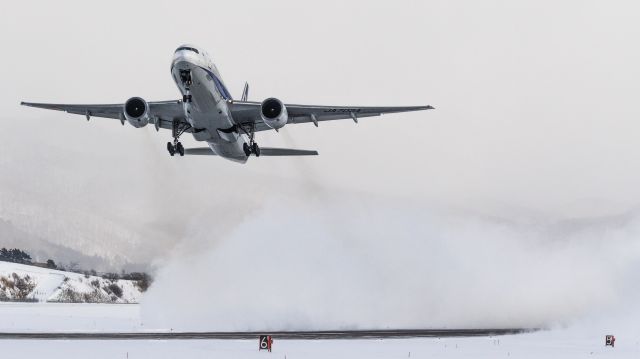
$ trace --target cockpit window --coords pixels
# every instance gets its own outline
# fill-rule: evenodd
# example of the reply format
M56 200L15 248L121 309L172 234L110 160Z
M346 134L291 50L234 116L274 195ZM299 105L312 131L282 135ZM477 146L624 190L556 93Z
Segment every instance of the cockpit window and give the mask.
M183 50L192 51L198 54L199 54L199 51L197 49L190 47L180 47L175 51L177 52Z

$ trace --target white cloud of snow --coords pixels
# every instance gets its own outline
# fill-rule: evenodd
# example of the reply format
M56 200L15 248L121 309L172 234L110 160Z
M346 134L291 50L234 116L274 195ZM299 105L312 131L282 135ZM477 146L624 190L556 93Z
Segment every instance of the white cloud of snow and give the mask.
M350 195L325 195L319 196L273 197L221 240L215 240L215 225L199 224L199 234L187 240L182 250L161 266L156 281L143 301L142 312L146 322L158 327L191 330L228 330L443 327L535 327L565 324L604 307L618 304L630 290L640 251L640 245L634 240L640 233L640 218L634 215L578 221L553 221L547 220L515 221L454 211L438 210L409 202Z

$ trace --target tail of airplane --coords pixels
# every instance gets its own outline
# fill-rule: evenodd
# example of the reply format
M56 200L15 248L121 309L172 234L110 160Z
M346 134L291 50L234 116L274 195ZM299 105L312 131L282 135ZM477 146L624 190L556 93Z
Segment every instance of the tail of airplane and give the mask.
M245 83L243 91L241 98L241 101L247 101L248 97L249 86L247 81Z

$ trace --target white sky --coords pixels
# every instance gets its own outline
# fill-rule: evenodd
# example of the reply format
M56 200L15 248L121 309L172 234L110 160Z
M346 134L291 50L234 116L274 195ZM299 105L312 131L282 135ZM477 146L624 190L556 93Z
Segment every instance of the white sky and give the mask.
M145 304L147 315L164 325L188 328L210 326L212 317L220 327L306 327L413 325L535 325L571 319L591 310L624 303L637 280L640 224L635 210L640 202L640 50L640 5L635 1L297 1L9 2L0 12L0 216L21 230L90 255L106 256L116 263L154 261L160 271ZM116 120L96 119L87 124L83 117L17 106L21 100L64 103L121 102L134 95L157 101L180 96L168 72L173 49L184 42L197 44L209 51L235 97L249 80L253 101L275 96L287 103L351 105L434 105L437 110L336 123L288 126L278 134L258 134L260 145L318 149L318 158L259 158L244 166L214 158L170 158L164 149L170 133L122 126ZM194 304L161 319L154 308L181 307L184 292L202 289ZM256 272L275 279L260 294L271 307L266 311L255 303ZM555 221L583 216L603 216L598 220ZM257 321L252 312L269 314ZM178 243L179 256L169 255ZM197 145L185 136L186 146Z
M519 213L559 216L606 215L636 207L640 198L640 107L637 98L640 92L639 7L635 1L374 1L275 1L129 2L44 1L6 3L0 17L1 64L0 69L0 137L4 146L0 160L0 216L23 226L41 226L37 231L93 253L103 253L115 248L110 241L89 241L96 236L133 243L164 233L182 234L199 214L225 220L260 205L261 198L292 194L291 187L406 199L509 217ZM242 166L215 158L170 158L164 151L169 132L156 133L152 127L137 130L103 118L86 123L82 116L18 107L20 100L69 103L122 102L134 95L150 100L176 99L179 94L168 72L173 49L184 42L199 44L211 53L233 95L239 96L245 80L250 82L252 100L275 96L289 103L352 105L434 105L437 110L365 119L356 126L350 121L286 127L280 134L258 134L261 145L318 149L320 157L299 159L261 158ZM185 135L186 145L197 145Z

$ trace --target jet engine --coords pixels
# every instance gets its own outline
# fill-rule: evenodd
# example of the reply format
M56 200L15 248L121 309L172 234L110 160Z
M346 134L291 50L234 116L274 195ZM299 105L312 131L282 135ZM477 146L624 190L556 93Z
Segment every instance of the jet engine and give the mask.
M124 115L127 121L134 127L139 128L143 127L147 125L149 121L149 107L147 102L143 99L139 97L132 97L125 102L124 109Z
M286 108L284 104L279 100L275 98L268 98L262 102L261 107L261 115L262 119L266 125L273 129L278 129L282 127L287 123L288 119L288 113Z

